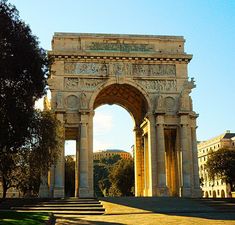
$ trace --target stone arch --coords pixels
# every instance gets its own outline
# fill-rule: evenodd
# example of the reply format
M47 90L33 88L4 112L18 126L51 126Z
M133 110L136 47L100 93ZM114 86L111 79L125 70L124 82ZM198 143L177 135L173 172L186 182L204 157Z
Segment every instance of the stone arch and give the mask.
M91 100L91 104L93 104L89 106L94 109L104 104L115 104L119 105L128 111L132 117L135 122L135 126L140 126L140 125L145 117L149 109L149 105L148 100L144 94L138 89L137 90L136 86L125 83L122 84L112 83L111 84L103 86L99 91L98 93L96 92Z
M93 123L94 109L103 104L117 104L123 107L131 114L135 121L135 141L134 145L135 157L135 179L138 183L135 184L136 196L172 196L193 197L202 196L199 187L198 162L196 132L196 121L197 115L193 110L189 94L195 86L193 79L188 80L187 65L193 56L183 52L185 39L182 37L166 36L82 34L74 34L56 33L53 38L52 51L49 52L49 57L53 59L49 84L52 96L51 108L63 125L64 135L63 140L76 140L76 163L75 196L84 197L94 197L93 182ZM64 197L64 160L63 145L61 151L58 162L55 166L55 170L51 169L52 178L49 186L52 191L49 195L55 197ZM171 167L173 160L175 166Z
M128 85L133 88L137 90L135 91L139 91L139 93L143 95L145 99L147 105L148 111L152 111L153 109L149 95L145 89L136 82L130 81L125 80L125 82L121 82L117 83L115 79L110 79L110 80L106 82L101 84L92 94L89 103L89 107L90 109L94 109L94 104L96 99L100 92L109 86L114 85Z
M204 197L207 198L209 197L208 190L207 192L206 190L205 195Z

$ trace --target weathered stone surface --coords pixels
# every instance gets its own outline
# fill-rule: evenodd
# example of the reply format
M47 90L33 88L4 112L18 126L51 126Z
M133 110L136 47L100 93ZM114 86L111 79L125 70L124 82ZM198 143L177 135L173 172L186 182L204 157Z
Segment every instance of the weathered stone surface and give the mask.
M195 120L197 116L192 110L192 100L189 94L195 86L194 80L188 81L187 66L192 57L184 52L184 38L179 36L113 35L100 34L54 33L52 49L48 55L54 59L51 69L51 78L49 82L52 94L52 109L65 126L65 136L77 140L77 149L76 184L76 196L89 197L93 196L93 164L92 159L93 137L93 121L94 109L103 104L118 104L125 107L135 120L135 177L136 196L177 196L194 197L198 195L199 185L197 181L198 174L195 170L198 161L194 155L196 139L195 130ZM59 179L55 191L55 196L63 195L63 184ZM63 173L63 166L57 165L55 172L56 177Z

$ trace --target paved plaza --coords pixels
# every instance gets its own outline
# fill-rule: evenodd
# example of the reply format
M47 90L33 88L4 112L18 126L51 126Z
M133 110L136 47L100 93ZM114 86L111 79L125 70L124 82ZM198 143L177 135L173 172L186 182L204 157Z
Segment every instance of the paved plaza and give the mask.
M97 216L69 216L63 217L63 215L57 217L56 222L57 225L62 224L86 224L92 225L96 224L101 225L121 225L125 224L132 225L138 224L139 225L152 225L159 224L163 225L167 224L192 225L190 224L215 225L220 224L231 225L235 224L235 200L226 200L218 199L214 200L175 198L138 198L129 197L125 198L106 198L100 199L106 210L106 214Z

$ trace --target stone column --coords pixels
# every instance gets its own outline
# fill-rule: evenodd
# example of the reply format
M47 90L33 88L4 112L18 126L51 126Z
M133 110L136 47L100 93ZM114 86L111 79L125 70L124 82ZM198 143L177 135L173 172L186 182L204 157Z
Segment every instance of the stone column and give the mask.
M164 115L157 115L156 120L156 132L157 142L157 166L157 196L168 196L168 189L166 185L166 171L165 146L164 127Z
M75 169L75 197L79 197L79 178L80 180L79 176L80 178L79 173L80 175L79 166L79 158L80 160L79 151L80 142L79 144L79 139L77 136L76 145L76 154Z
M137 126L134 130L135 136L135 145L134 152L135 170L135 195L136 197L143 196L143 191L142 176L143 178L142 169L142 164L141 166L143 154L142 143L142 129L138 127Z
M83 198L88 197L93 197L93 182L91 182L91 179L93 179L93 157L91 157L91 155L90 151L92 151L93 150L88 148L93 146L92 145L92 139L91 141L92 135L89 133L93 131L88 129L90 129L92 125L88 123L92 122L91 121L89 117L89 113L87 112L81 112L80 129L80 157L79 161L80 165L79 164L80 169L79 190L79 197Z
M185 121L187 120L187 116L186 115L182 115L184 116L181 116L180 138L182 155L182 182L181 193L181 197L191 197L191 168L190 164L192 163L190 159L190 150L188 138L190 138L189 134L188 133L188 125Z
M196 127L195 125L191 127L192 139L192 143L193 161L193 175L194 189L192 195L192 197L202 197L202 193L200 188L199 175L198 158L197 144L196 131Z
M39 198L47 198L49 197L49 193L48 178L48 173L45 173L47 174L41 176L41 182L39 190Z
M156 153L156 136L155 117L152 113L148 113L147 119L148 117L148 146L149 170L149 189L148 196L156 196L157 194L157 169L156 160L157 162Z
M64 126L61 130L62 139L62 143L59 150L60 155L59 153L58 159L55 165L55 175L54 192L54 198L63 198L64 196L64 186L65 168L64 151L65 135L65 131ZM62 123L63 125L63 114L58 114L57 117Z
M88 155L89 159L88 164L88 168L89 172L88 177L89 195L88 197L94 197L94 190L93 179L94 181L93 172L94 169L93 164L93 123L94 111L90 111L89 114L88 132Z
M144 196L149 196L149 169L150 171L149 162L149 154L148 137L148 133L145 133L143 137L144 143Z
M54 195L54 191L55 179L55 165L52 165L49 171L49 196L51 199Z
M54 198L63 198L64 196L64 185L65 179L64 181L65 173L65 168L64 151L64 140L63 138L63 143L60 150L60 154L56 163L55 168L55 177L54 194Z

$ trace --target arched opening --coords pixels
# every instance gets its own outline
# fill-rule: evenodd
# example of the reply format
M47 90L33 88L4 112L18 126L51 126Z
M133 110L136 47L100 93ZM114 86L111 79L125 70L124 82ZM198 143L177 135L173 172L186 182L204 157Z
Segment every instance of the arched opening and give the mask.
M117 196L134 196L134 175L133 152L134 138L133 134L134 122L132 118L127 110L117 105L108 105L107 104L96 108L93 120L93 153L94 181L94 194L96 197ZM125 166L122 167L118 166L121 164ZM125 172L125 178L123 175ZM110 178L111 175L114 178Z
M77 143L76 140L66 140L65 143L65 181L64 185L65 189L65 196L68 197L74 197L75 195L75 172L76 154L76 147Z
M136 88L128 84L112 84L102 89L96 97L95 100L93 107L95 109L100 106L106 104L116 104L121 106L127 110L132 116L135 122L135 126L140 126L144 119L148 110L148 106L147 101L144 95Z
M223 190L221 190L221 198L225 198L225 191Z
M213 196L211 197L216 198L216 191L214 189L213 194Z
M204 197L207 198L209 197L208 190L207 192L206 190L205 195Z
M147 101L143 93L142 93L136 88L128 84L112 84L102 89L98 94L95 99L93 107L94 110L100 106L107 104L112 105L118 105L127 110L131 116L134 122L134 146L135 182L135 195L138 196L148 195L149 189L149 180L150 182L149 173L149 149L148 120L146 119L146 115L148 111L148 106ZM124 128L125 130L125 123Z

